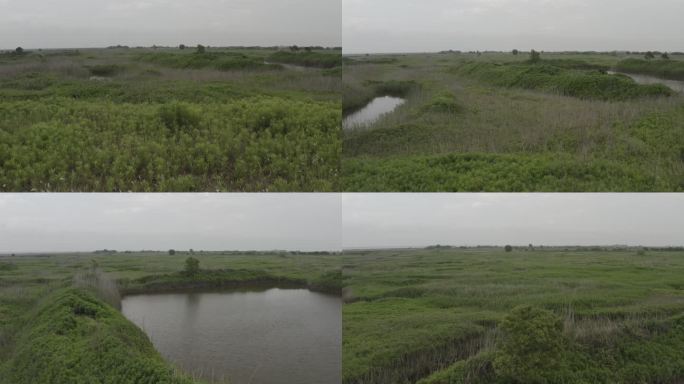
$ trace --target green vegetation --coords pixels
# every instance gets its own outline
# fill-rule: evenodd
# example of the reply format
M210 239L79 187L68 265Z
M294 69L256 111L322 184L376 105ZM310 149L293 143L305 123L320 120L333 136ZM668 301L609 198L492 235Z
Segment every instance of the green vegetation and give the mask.
M187 69L200 69L209 68L222 71L226 71L242 69L257 70L275 70L282 69L282 67L265 64L263 58L240 53L226 52L205 52L204 47L198 48L194 54L182 54L167 52L146 53L139 56L138 60L174 68Z
M9 268L0 268L0 383L49 383L53 384L90 383L151 383L184 384L197 383L172 367L161 358L144 333L119 313L120 294L150 292L177 289L233 287L259 282L267 285L312 286L327 281L320 289L335 292L330 286L340 287L339 255L327 254L177 251L171 256L167 252L125 253L105 250L91 254L22 255L13 257L0 257L0 265L13 265ZM187 261L192 259L191 268L197 267L196 273L189 274Z
M680 249L649 249L641 255L636 248L585 248L513 247L509 253L503 248L454 248L442 246L424 249L347 252L344 256L343 359L343 383L418 383L423 384L488 383L500 384L521 383L679 383L684 377L684 296L681 276L684 271L684 252Z
M313 68L291 69L265 63L266 58L278 52L266 49L207 49L204 53L178 49L117 49L31 52L20 55L0 55L0 191L337 191L341 144L339 136L341 75L333 70ZM306 53L335 56L331 53Z
M302 52L298 52L278 51L267 58L267 61L275 63L281 63L308 67L325 68L330 68L339 67L342 65L341 52L330 53L310 51Z
M666 60L662 60L654 61L650 60L628 59L619 62L615 65L615 69L618 71L630 73L643 74L667 79L680 80L684 80L684 61Z
M186 275L191 276L198 274L199 270L199 260L193 257L190 257L186 259L185 264L185 269L184 271Z
M343 113L348 114L362 107L376 96L391 95L404 98L405 102L369 126L348 129L343 132L341 185L344 191L679 191L684 189L684 97L662 84L641 85L625 75L612 75L607 72L635 55L578 53L538 53L538 62L532 62L527 54L496 53L470 54L446 52L439 54L378 55L346 57L343 81ZM648 63L671 62L674 67L684 62L677 58ZM400 92L393 92L386 84L401 85Z
M148 383L189 384L194 381L174 373L155 350L145 334L113 308L96 299L92 294L82 290L63 288L49 295L26 317L27 321L16 338L16 348L9 360L3 362L0 378L2 382L19 384L26 383L36 384L45 383Z
M546 91L552 93L587 99L622 101L646 97L671 96L674 92L664 85L639 85L627 76L610 75L605 72L568 69L538 60L530 62L537 64L517 63L499 65L494 63L474 62L464 63L455 68L454 71L493 85L505 87L514 87Z

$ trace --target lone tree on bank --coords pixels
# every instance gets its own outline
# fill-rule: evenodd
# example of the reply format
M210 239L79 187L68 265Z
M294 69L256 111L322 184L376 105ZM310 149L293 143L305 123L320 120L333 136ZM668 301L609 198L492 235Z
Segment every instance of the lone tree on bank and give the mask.
M175 255L175 253L176 253L174 249L170 249L168 252L169 255Z
M654 54L650 51L646 53L645 56L646 59L651 59L655 58Z
M512 52L513 55L516 56L520 53L519 52L518 49L513 49Z
M195 275L198 273L199 269L199 260L193 257L190 257L186 259L185 264L185 269L184 271L186 275L191 276Z
M533 63L538 63L541 59L540 53L536 51L533 49L530 54L530 62Z
M511 252L513 248L512 247L511 245L506 245L504 248L506 252Z
M185 50L186 48L187 47L183 44L180 44L179 47L180 50Z
M22 54L24 53L24 49L22 47L18 47L15 49L15 53L18 54Z
M204 54L206 52L206 48L203 45L199 44L198 44L196 52L200 54Z

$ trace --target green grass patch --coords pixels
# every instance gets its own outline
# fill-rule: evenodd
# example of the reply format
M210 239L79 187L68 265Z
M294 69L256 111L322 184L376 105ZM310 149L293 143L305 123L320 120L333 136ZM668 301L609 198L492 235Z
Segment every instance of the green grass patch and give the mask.
M174 372L156 351L143 331L128 321L117 310L102 302L86 291L73 288L63 288L45 297L37 307L28 314L22 316L27 320L16 336L16 346L11 357L0 364L0 376L3 382L19 384L26 383L36 384L85 383L152 383L189 384L194 382Z
M616 71L631 73L648 75L665 79L680 80L684 81L684 62L677 60L652 60L630 59L619 61L614 67Z
M52 99L48 102L22 101L0 103L0 191L139 191L292 190L328 191L335 189L340 147L339 138L340 114L335 103L320 103L261 97L224 103L209 103L121 104L109 102L78 101L62 98Z
M146 53L137 57L139 61L146 62L179 69L202 69L209 68L223 71L238 70L275 70L282 69L278 66L264 63L263 57L230 52L221 52L187 53L189 54L177 53L160 52L156 53Z
M587 191L641 191L682 190L684 184L679 184L676 178L663 178L650 174L637 164L628 165L621 161L597 160L583 161L570 157L548 154L531 155L517 154L474 154L453 154L429 156L415 156L372 158L363 157L343 160L342 184L347 191L360 191L373 192L386 191L443 192L487 192L562 191L566 192Z
M542 247L515 247L511 253L496 247L462 248L442 246L423 249L351 251L344 254L344 290L356 299L347 301L343 308L343 383L418 383L425 384L489 383L501 384L518 383L656 383L677 384L684 376L684 330L681 313L684 308L684 294L670 284L680 281L684 265L681 249L649 249L641 256L638 248ZM398 290L420 294L395 296Z
M311 51L298 52L282 51L271 54L267 59L268 62L296 65L300 66L331 69L342 65L342 59L341 52L332 53Z
M641 85L628 77L608 74L597 70L590 71L569 69L543 61L536 64L523 63L503 64L476 62L463 63L454 69L455 72L470 76L493 85L505 87L531 89L557 93L568 96L588 99L620 101L646 97L672 96L674 92L666 86L661 84Z

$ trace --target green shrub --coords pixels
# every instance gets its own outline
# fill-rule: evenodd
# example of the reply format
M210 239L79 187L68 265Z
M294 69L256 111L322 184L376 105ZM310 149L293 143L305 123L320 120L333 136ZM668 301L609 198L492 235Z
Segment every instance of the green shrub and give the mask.
M169 130L174 131L186 130L194 128L198 126L201 118L199 112L189 105L185 103L175 102L163 105L159 109L158 114L162 122Z
M432 99L428 104L424 106L424 111L431 111L441 113L460 113L463 109L457 102L454 96L451 92L445 91L435 95Z
M113 76L124 71L126 69L122 66L111 64L105 65L96 65L88 67L91 74L95 76Z
M185 260L185 266L184 273L188 276L192 276L196 275L199 271L199 260L193 257L190 257Z
M503 342L496 354L494 361L494 369L498 375L508 379L515 383L538 384L555 383L561 369L563 368L563 356L566 344L563 334L563 325L561 320L551 312L530 306L524 305L515 308L505 317L500 326L503 336Z
M436 372L432 374L426 378L420 380L415 384L464 384L465 368L465 361L458 361L447 368L443 370Z

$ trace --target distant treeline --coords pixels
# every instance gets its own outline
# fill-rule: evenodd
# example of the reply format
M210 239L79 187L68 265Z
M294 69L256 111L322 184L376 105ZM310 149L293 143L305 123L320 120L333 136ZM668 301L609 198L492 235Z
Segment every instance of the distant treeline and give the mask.
M442 245L438 244L425 247L424 249L430 250L449 249L480 249L503 248L511 247L513 249L536 249L559 250L604 251L618 251L633 250L656 251L684 251L684 246L651 247L639 246L614 245L606 246L574 246L570 245L566 246L559 246L537 245L530 244L526 246L507 246L489 245L467 246L460 246Z
M300 46L294 45L292 46L213 46L215 47L206 46L207 48L226 49L239 49L262 50L277 50L284 49L297 50L301 49L303 50L307 49L312 50L342 50L342 47L309 46ZM140 46L131 47L127 45L116 45L105 47L108 49L146 49L150 48L157 49L173 49L187 46L184 44L180 44L177 46L171 46L153 45L148 47Z
M661 55L665 53L672 55L684 55L684 52L677 51L673 52L649 51L578 51L541 51L542 53L553 54L582 55L615 55L619 54L636 55L645 55L649 53L656 55ZM446 50L438 52L441 54L460 54L464 53L475 54L495 54L508 53L512 51L529 53L531 51L520 51L516 49L509 51L498 51L492 50L476 51Z

